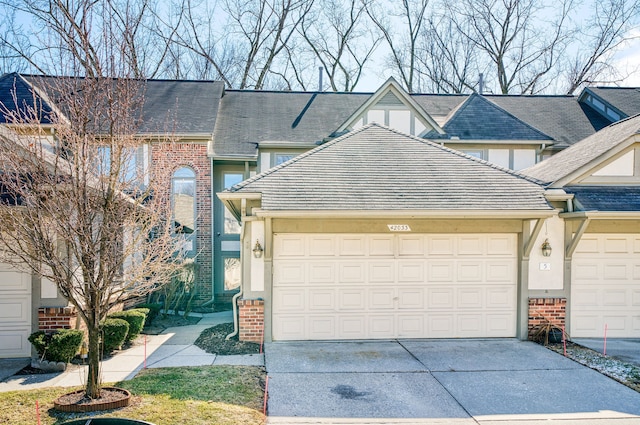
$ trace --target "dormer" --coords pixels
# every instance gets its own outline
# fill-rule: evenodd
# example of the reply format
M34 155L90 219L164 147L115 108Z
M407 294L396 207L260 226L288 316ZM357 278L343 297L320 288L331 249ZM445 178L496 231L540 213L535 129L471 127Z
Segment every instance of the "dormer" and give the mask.
M432 131L438 134L444 134L443 130L429 114L419 105L411 97L393 78L389 78L386 82L343 123L333 134L338 134L357 129L367 124L376 123L387 126L410 135L421 136Z
M603 160L592 168L574 180L569 184L576 185L640 185L640 136L634 136L635 142L622 150Z

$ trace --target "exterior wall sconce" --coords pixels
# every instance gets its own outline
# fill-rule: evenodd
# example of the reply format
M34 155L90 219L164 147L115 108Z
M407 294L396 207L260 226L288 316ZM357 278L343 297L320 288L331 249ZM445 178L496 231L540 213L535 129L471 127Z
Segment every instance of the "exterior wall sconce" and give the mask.
M261 258L263 255L264 250L259 241L260 240L256 240L256 242L252 251L255 258Z
M545 240L542 245L541 250L542 248L542 255L545 257L550 257L552 250L551 246L547 238Z

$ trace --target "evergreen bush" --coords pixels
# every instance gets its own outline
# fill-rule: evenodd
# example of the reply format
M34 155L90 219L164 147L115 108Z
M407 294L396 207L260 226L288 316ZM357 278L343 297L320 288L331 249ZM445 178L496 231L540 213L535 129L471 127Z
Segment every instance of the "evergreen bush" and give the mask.
M114 350L120 348L124 343L129 330L129 323L125 320L117 318L111 318L109 317L102 322L103 348L104 353L109 353Z
M42 331L38 331L30 335L29 340L34 346L40 357L51 362L58 362L69 363L78 352L84 338L84 334L81 330L63 329L59 329L49 333Z
M146 316L143 312L133 309L135 310L129 310L117 312L108 315L109 318L114 318L121 319L127 321L129 325L128 332L125 338L125 342L130 342L136 338L141 332L144 326Z

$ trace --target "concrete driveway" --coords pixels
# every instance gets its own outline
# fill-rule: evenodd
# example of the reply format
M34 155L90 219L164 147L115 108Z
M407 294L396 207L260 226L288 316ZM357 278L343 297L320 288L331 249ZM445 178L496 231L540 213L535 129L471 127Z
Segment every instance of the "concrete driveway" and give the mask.
M319 342L282 342L265 344L266 366L269 378L268 422L275 424L323 423L329 424L382 423L425 424L442 423L465 424L524 423L530 425L557 420L564 425L578 423L601 424L640 424L640 394L600 374L533 343L511 339L488 340L418 340Z

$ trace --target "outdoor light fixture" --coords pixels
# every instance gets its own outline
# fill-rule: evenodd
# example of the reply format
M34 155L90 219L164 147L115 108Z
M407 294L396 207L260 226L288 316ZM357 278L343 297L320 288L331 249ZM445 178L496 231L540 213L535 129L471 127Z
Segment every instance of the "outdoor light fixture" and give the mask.
M550 257L552 250L551 246L547 238L545 240L542 245L541 250L542 248L542 255L545 257Z
M255 258L261 258L263 254L264 250L259 241L260 240L256 240L255 247L254 245L253 251L252 249Z

